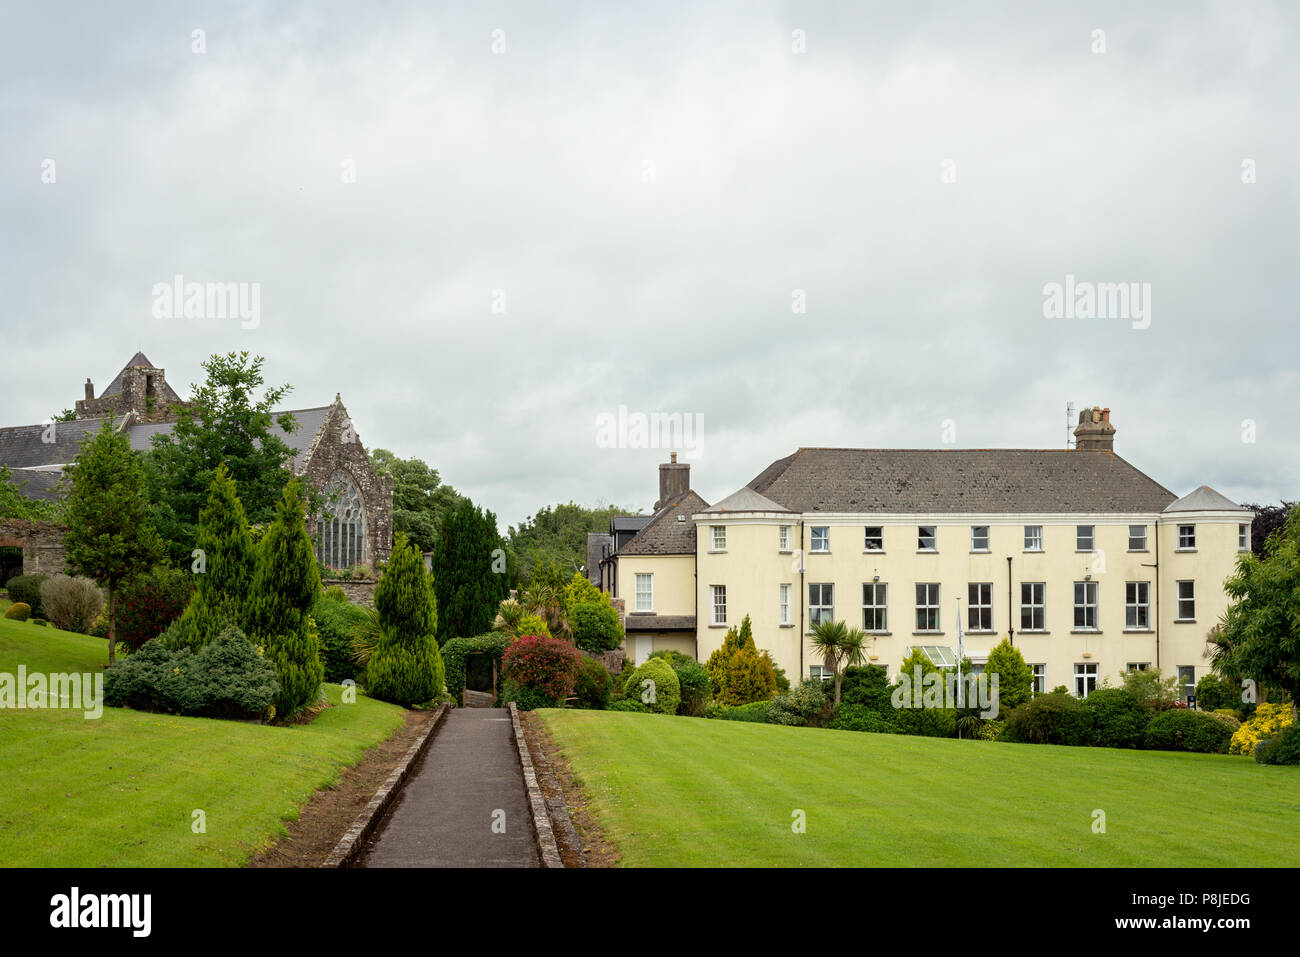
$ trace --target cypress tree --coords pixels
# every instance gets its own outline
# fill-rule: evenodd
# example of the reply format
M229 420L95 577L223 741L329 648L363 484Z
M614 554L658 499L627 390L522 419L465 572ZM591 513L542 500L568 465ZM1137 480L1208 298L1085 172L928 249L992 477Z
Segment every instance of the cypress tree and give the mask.
M495 515L490 511L485 512L463 497L444 516L433 560L433 569L439 618L437 636L442 642L458 637L474 636L490 631L500 603L508 595L508 580L504 559L504 544L497 530Z
M299 482L296 478L287 485L276 507L275 519L267 529L258 548L249 619L251 636L266 647L265 654L276 666L281 688L276 704L277 714L286 717L314 701L323 679L324 671L320 656L320 637L308 613L321 591L319 572L312 544L305 527L305 509L300 495Z
M397 534L392 555L375 590L375 606L379 616L380 636L367 665L366 682L369 696L409 707L433 699L442 693L446 674L435 636L438 616L433 582L424 567L421 553L401 532Z
M233 480L223 464L217 470L209 489L207 504L201 511L196 547L202 554L194 557L191 567L196 575L196 591L169 643L176 646L186 645L197 649L214 639L228 626L247 629L257 557L246 516Z

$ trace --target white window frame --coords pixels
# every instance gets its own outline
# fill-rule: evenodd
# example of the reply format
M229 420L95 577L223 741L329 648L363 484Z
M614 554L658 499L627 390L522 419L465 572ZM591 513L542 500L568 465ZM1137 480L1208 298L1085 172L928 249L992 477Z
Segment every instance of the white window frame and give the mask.
M1177 527L1177 538L1178 542L1177 549L1180 551L1194 551L1197 547L1196 524L1179 524Z
M791 615L791 600L792 584L788 583L781 583L779 586L779 607L780 625L787 626L792 624Z
M1028 552L1040 552L1044 550L1043 545L1043 525L1026 525L1024 528L1024 550Z
M830 553L829 534L829 526L812 526L810 534L810 552L819 553ZM823 547L818 547L819 543Z
M879 634L888 632L888 584L883 582L868 582L863 584L863 630L869 633Z
M1074 675L1075 683L1075 696L1082 700L1098 688L1098 664L1089 662L1075 663Z
M1085 552L1091 552L1095 550L1096 542L1096 525L1076 525L1076 551ZM1085 538L1087 542L1087 547L1084 547ZM1084 529L1088 530L1085 536Z
M808 625L810 629L820 621L824 619L834 621L834 583L809 582L808 587ZM816 602L814 602L813 588L818 589ZM829 597L829 603L825 600Z
M653 573L645 573L637 572L634 578L634 594L635 612L652 612L654 607L654 594ZM643 603L643 583L645 587L645 599Z
M1178 580L1176 584L1176 622L1194 622L1196 618L1195 610L1196 600L1194 580ZM1185 608L1185 603L1190 603L1190 614L1184 614ZM1185 592L1190 593L1185 596ZM1184 586L1188 586L1185 590Z
M864 551L875 553L884 553L883 540L883 526L866 526L864 529ZM873 540L877 543L873 548Z
M791 526L787 525L781 525L778 530L778 549L782 552L788 552L791 550L790 541L790 536Z
M711 551L717 552L726 550L726 525L710 525L711 533Z
M1249 524L1238 524L1238 548L1239 552L1245 552L1250 550Z
M937 526L918 526L917 537L917 548L918 552L937 552ZM924 543L927 538L930 540L931 544L927 546Z
M1128 662L1126 669L1128 673L1141 672L1148 671L1151 667L1151 662Z
M1042 694L1046 693L1046 663L1032 663L1029 665L1032 675L1032 684L1031 686L1033 694Z
M986 552L990 551L990 526L984 525L979 525L975 526L971 526L971 552ZM983 545L979 544L981 537L983 541Z
M968 631L993 631L993 583L977 582L968 584Z
M1098 615L1099 583L1094 581L1075 581L1074 586L1074 606L1073 630L1093 632L1098 630ZM1079 624L1079 612L1083 610L1084 624ZM1079 600L1079 588L1083 588L1083 602ZM1087 623L1089 616L1091 610L1091 624Z
M1021 582L1021 632L1040 632L1046 630L1045 597L1046 582ZM1029 611L1030 625L1025 625L1025 612ZM1029 600L1026 602L1026 588L1029 589ZM1036 616L1039 624L1034 624Z
M1129 535L1128 550L1131 552L1145 552L1148 550L1147 545L1147 525L1129 525ZM1138 542L1135 546L1135 541Z
M725 585L710 585L711 603L711 625L727 625L727 598Z
M1125 618L1125 629L1132 631L1150 631L1150 611L1151 583L1147 581L1128 581L1125 586L1126 613Z
M921 583L916 583L915 632L924 634L941 632L941 590L940 583ZM927 627L932 619L934 627Z

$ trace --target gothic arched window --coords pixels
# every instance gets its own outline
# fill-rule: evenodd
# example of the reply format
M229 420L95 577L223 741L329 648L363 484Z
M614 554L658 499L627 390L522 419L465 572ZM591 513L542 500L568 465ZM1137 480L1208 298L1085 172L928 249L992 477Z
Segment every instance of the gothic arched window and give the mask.
M365 511L360 492L354 481L346 472L337 471L332 474L322 490L325 501L318 519L316 548L319 561L328 568L344 569L365 563Z

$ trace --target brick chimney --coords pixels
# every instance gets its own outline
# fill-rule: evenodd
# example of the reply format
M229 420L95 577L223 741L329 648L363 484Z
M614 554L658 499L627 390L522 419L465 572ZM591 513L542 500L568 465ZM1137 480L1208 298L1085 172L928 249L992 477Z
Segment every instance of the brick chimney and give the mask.
M1076 442L1075 449L1081 451L1104 451L1113 452L1115 428L1110 421L1110 409L1095 406L1091 409L1085 409L1081 411L1078 425L1074 431Z
M654 506L654 512L658 510L671 499L689 490L690 486L690 464L677 462L677 453L673 451L670 455L670 462L659 465L659 499Z

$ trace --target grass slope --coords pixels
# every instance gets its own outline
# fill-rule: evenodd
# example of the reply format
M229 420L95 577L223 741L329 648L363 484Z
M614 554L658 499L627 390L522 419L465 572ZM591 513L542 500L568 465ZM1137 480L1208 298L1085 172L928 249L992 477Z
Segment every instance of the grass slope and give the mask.
M402 724L402 709L359 696L355 705L339 705L341 687L326 685L332 706L309 725L278 727L105 708L99 720L86 720L80 710L0 710L0 866L238 866L285 831L282 821L292 820L315 789L334 783L340 769L356 762L367 748L389 736ZM104 640L0 619L0 672L14 674L21 663L31 672L97 672L107 659ZM206 834L192 833L192 811L206 814Z
M1300 769L1265 767L1242 757L1008 744L872 734L628 713L547 710L539 712L577 776L607 837L619 847L624 866L1293 866L1300 857ZM1105 811L1106 834L1093 833L1093 811ZM796 809L806 813L806 834L792 831Z

